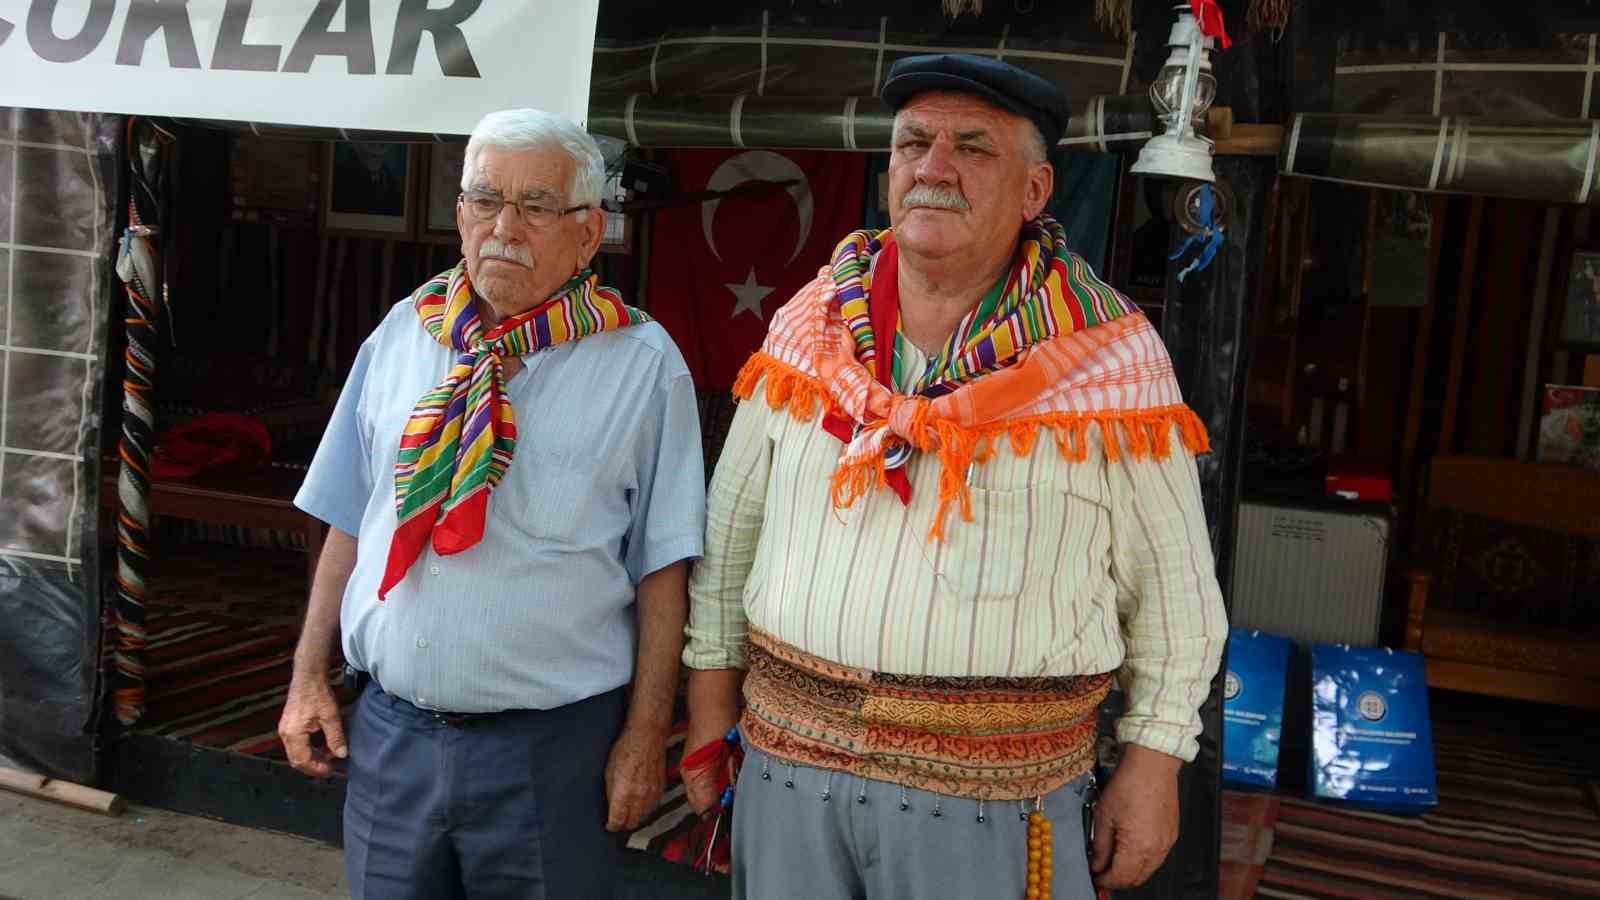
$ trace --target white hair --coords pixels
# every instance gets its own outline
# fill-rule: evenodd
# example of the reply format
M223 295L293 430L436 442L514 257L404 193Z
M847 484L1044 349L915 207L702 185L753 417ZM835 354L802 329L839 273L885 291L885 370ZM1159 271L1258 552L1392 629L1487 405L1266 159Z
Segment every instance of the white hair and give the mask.
M465 152L461 186L463 191L471 189L476 173L476 159L481 148L490 147L512 151L558 148L565 152L573 162L574 170L566 204L595 207L600 205L605 179L605 162L599 147L587 132L563 117L537 109L524 108L496 111L485 115L473 130ZM585 220L586 212L576 213L580 222Z

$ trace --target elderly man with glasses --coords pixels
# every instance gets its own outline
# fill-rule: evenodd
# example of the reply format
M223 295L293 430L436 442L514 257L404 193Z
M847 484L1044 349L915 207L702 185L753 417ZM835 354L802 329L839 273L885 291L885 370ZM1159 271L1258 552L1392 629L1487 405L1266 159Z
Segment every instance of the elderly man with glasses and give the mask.
M705 489L696 405L687 366L663 329L600 282L589 265L603 233L603 159L592 139L571 122L531 109L486 115L469 141L457 214L464 260L402 299L360 349L296 504L332 526L317 569L280 731L291 764L312 776L330 775L333 757L349 759L344 831L349 886L356 898L601 897L611 895L617 832L635 827L659 799L686 609L686 566L701 554ZM327 676L329 658L341 634L344 655L362 688L346 734Z

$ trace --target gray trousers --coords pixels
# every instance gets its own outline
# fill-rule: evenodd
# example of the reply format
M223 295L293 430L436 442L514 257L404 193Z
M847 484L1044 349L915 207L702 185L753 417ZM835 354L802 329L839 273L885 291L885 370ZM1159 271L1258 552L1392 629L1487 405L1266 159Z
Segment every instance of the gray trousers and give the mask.
M746 745L747 754L738 782L735 805L732 866L733 900L987 900L1025 897L1027 823L1022 816L1033 809L1032 801L995 801L980 803L881 782L787 763ZM1089 783L1087 775L1045 796L1044 811L1054 825L1052 897L1056 900L1095 900L1086 856L1082 823L1082 796Z

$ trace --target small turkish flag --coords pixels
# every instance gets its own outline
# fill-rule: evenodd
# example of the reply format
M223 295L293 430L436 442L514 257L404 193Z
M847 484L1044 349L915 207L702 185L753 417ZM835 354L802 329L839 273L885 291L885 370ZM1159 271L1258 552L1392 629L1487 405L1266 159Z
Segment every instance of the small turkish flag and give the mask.
M763 341L772 314L814 277L843 236L860 226L865 194L865 154L827 151L711 150L668 152L681 193L728 192L713 199L660 209L654 214L648 280L648 311L671 333L701 390L730 391L739 369Z
M1215 38L1220 49L1230 48L1232 42L1226 30L1224 17L1222 11L1215 0L1191 0L1192 13L1196 19L1202 34Z

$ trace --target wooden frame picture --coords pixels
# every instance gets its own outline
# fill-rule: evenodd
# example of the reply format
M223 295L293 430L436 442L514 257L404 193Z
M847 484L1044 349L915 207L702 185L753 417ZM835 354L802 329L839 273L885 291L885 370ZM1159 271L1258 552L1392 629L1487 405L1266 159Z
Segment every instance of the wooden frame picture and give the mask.
M321 213L323 228L329 234L408 240L413 235L417 204L416 191L419 152L415 146L402 143L334 142L327 149Z
M634 232L634 217L620 210L605 211L605 224L603 237L597 253L629 254L633 253Z
M319 142L264 138L242 134L234 136L230 146L230 217L234 222L261 223L288 226L315 227L319 212L324 151Z
M438 243L459 243L460 235L456 219L456 201L461 191L460 187L466 146L465 142L432 143L427 149L427 163L423 180L421 214L419 218L418 238L424 241Z
M1562 347L1600 353L1600 246L1575 246L1568 261L1567 278L1560 317L1556 330L1556 343Z

